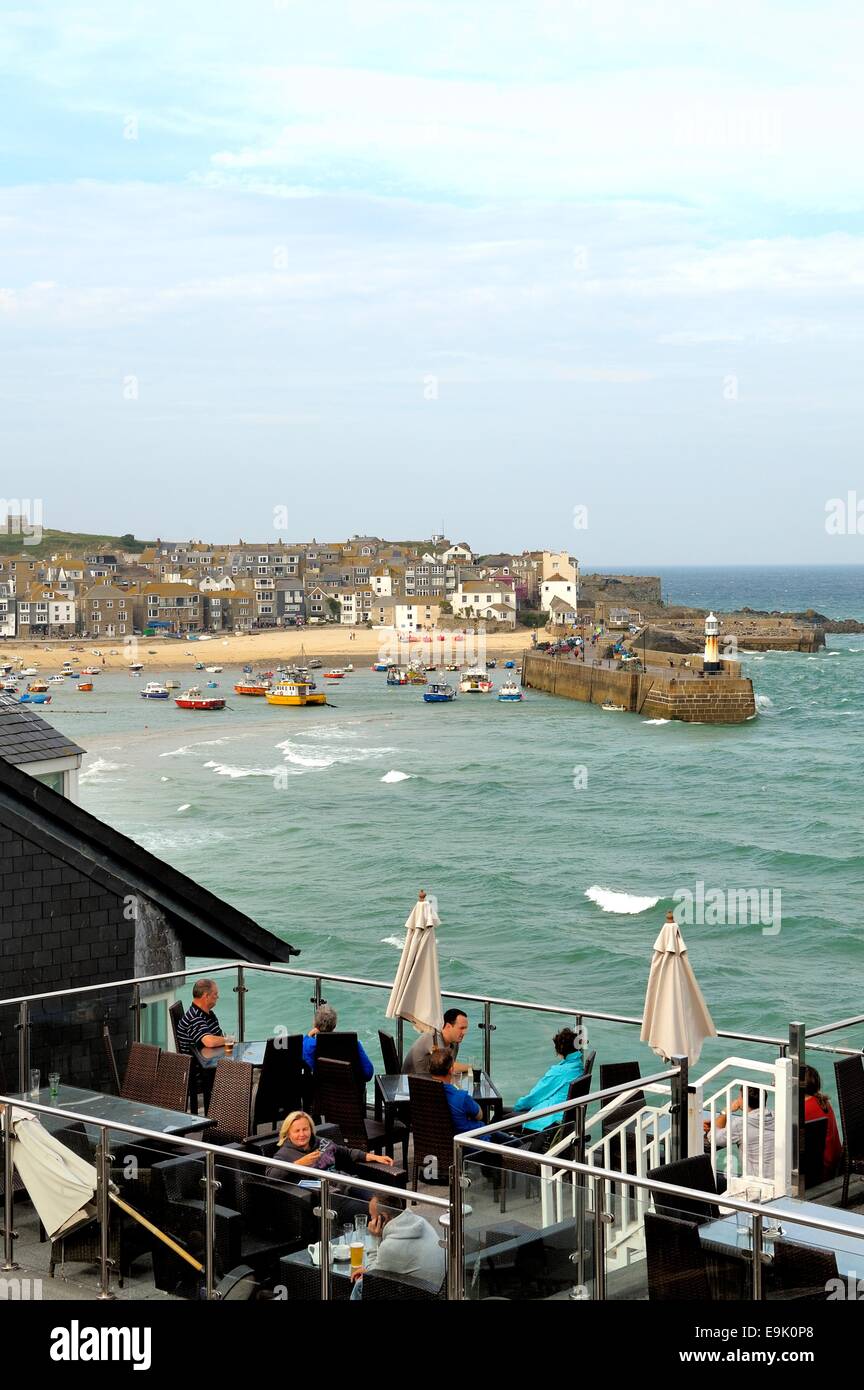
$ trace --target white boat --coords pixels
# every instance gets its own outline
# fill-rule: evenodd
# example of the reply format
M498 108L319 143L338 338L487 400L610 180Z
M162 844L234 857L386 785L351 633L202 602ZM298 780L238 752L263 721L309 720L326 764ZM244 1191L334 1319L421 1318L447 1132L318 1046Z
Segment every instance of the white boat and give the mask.
M24 677L30 677L38 675L38 667L33 666L21 670L19 674Z
M459 688L461 693L465 694L476 693L490 693L493 688L493 682L488 676L485 670L478 667L473 667L468 669L460 682Z
M219 665L215 665L213 666L208 666L205 668L207 672L212 673L220 673L223 671L223 667Z
M625 712L625 706L621 704L617 704L607 700L602 703L601 708L606 711L613 712Z
M499 689L497 698L501 701L520 701L524 698L523 693L520 687L514 680L510 679L503 684Z
M135 673L140 672L143 668L143 663L139 662L134 662L129 664L128 670Z
M65 674L60 673L53 675L49 678L51 683L65 683L67 678Z
M169 699L169 692L166 686L154 681L150 681L141 689L139 693L142 698L151 699Z
M173 680L169 679L164 682L165 689L169 690L173 690L182 688L180 682Z

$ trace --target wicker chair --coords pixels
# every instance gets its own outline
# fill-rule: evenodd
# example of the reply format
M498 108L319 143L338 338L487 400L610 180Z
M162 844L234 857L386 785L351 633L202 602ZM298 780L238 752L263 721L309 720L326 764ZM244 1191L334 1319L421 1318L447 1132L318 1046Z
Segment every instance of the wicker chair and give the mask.
M180 1047L178 1035L178 1025L185 1011L181 1000L177 1000L170 1005L168 1009L168 1015L173 1037L175 1049L179 1053Z
M373 1269L363 1275L363 1288L362 1297L364 1301L378 1300L399 1301L446 1301L447 1295L446 1277L437 1289L430 1284L407 1275L399 1276Z
M145 1103L152 1103L152 1097L156 1079L161 1050L158 1046L140 1043L132 1043L120 1093L124 1098Z
M848 1202L851 1173L864 1173L864 1058L851 1056L834 1063L844 1145L843 1159L844 1175L841 1204L844 1208Z
M638 1061L600 1064L600 1090L641 1079L641 1071ZM627 1118L645 1105L644 1091L639 1090L631 1099L617 1102L614 1112L602 1121L602 1132L604 1136L616 1128Z
M202 1181L204 1174L204 1160L189 1154L154 1163L152 1170L152 1219L161 1229L203 1264L205 1250L205 1205ZM158 1290L193 1297L197 1295L200 1279L187 1264L154 1238L153 1249L154 1282ZM218 1275L240 1264L243 1219L239 1212L217 1203L214 1208L216 1269Z
M381 1048L384 1071L386 1075L394 1075L402 1072L402 1060L399 1054L396 1042L393 1036L379 1029L378 1035Z
M704 1153L658 1166L648 1171L649 1179L687 1188L714 1196L718 1195L717 1183L709 1155ZM701 1202L696 1198L678 1197L654 1192L654 1210L661 1215L699 1224L718 1219L720 1214L718 1204Z
M317 1078L319 1060L324 1059L348 1063L351 1067L357 1087L365 1106L366 1083L359 1054L357 1034L344 1032L317 1033L315 1060L315 1073ZM317 1087L316 1089L316 1106L317 1104Z
M246 1139L250 1135L251 1121L252 1089L254 1069L251 1064L223 1059L217 1062L214 1082L207 1113L209 1118L216 1120L216 1127L207 1133L208 1142L219 1144Z
M776 1239L773 1243L773 1262L768 1297L788 1301L827 1301L829 1297L828 1282L840 1278L834 1252L807 1245L800 1244L784 1239Z
M284 1291L286 1299L291 1302L298 1301L321 1301L321 1278L320 1269L312 1264L307 1255L303 1260L292 1260L283 1257L279 1263L278 1283ZM332 1301L350 1301L352 1286L350 1279L337 1271L332 1281ZM318 1239L317 1234L311 1238L310 1243Z
M304 1075L302 1049L303 1035L296 1035L268 1039L255 1098L252 1128L255 1132L261 1123L266 1123L275 1126L291 1111L304 1108Z
M185 1111L188 1103L190 1080L193 1059L189 1056L176 1053L162 1053L159 1060L151 1101L154 1105L177 1111Z
M382 1122L366 1117L364 1105L358 1094L350 1063L318 1057L316 1061L316 1075L321 1112L327 1121L340 1127L346 1145L374 1152L385 1152L392 1157L394 1145L398 1142L403 1146L403 1165L407 1168L409 1133L405 1125L397 1120L389 1128Z
M824 1181L825 1163L825 1149L827 1136L828 1116L805 1122L804 1129L803 1168L805 1190L819 1185Z
M701 1246L697 1223L675 1219L669 1216L648 1212L644 1219L649 1301L715 1301L706 1269L705 1255Z
M412 1186L416 1189L421 1171L425 1184L447 1183L454 1156L455 1128L443 1085L431 1077L409 1075L408 1080L413 1132Z

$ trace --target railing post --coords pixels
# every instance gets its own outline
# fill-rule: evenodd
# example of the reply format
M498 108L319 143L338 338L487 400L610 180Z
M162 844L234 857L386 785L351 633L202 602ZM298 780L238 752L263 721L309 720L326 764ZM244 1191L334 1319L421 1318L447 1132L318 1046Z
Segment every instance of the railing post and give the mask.
M13 1154L12 1109L7 1104L3 1115L4 1127L4 1258L3 1268L4 1272L15 1270L19 1267L14 1258L14 1242L16 1235L13 1226Z
M216 1297L215 1286L215 1195L221 1185L215 1179L215 1154L209 1150L205 1155L205 1174L203 1182L205 1190L205 1298L210 1301Z
M19 1004L19 1020L16 1026L19 1035L18 1040L18 1052L19 1090L23 1095L29 1092L29 1063L30 1039L29 1006L26 1001Z
M322 978L316 976L314 986L314 994L309 999L313 1004L315 1012L325 1001L322 996Z
M492 1006L490 1000L485 1000L483 1007L483 1021L481 1025L484 1033L483 1046L484 1063L483 1068L486 1073L491 1076L492 1064L492 1056L491 1035L497 1028L491 1021Z
M457 1143L454 1147L454 1162L450 1171L450 1205L448 1237L448 1301L464 1301L464 1217L463 1206L465 1182L463 1166L464 1155L462 1146Z
M606 1217L605 1208L605 1179L599 1178L592 1178L594 1215L594 1301L606 1301L605 1236Z
M245 981L245 967L241 963L237 968L237 983L235 987L235 992L238 996L237 1003L237 1037L240 1042L245 1041L245 996L248 991Z
M404 1055L404 1021L400 1016L397 1020L397 1047L400 1060Z
M132 1034L132 1041L138 1043L141 1041L141 1013L142 1007L140 985L136 983L133 987L132 1003L130 1011L133 1017Z
M762 1266L763 1246L763 1217L761 1213L751 1214L752 1248L753 1263L752 1274L752 1299L757 1302L762 1300L762 1280L763 1270Z
M675 1162L688 1157L689 1141L689 1124L688 1105L689 1061L686 1056L674 1056L671 1060L671 1065L678 1068L677 1074L671 1079L671 1161Z
M322 1181L320 1197L321 1203L319 1210L320 1220L320 1255L321 1301L330 1301L332 1297L332 1276L330 1262L330 1249L332 1222L336 1213L330 1209L330 1180L326 1172L322 1172Z
M110 1288L110 1253L109 1236L110 1200L110 1165L113 1156L110 1152L109 1141L109 1131L105 1128L100 1128L100 1140L96 1154L97 1180L97 1205L100 1235L100 1253L99 1296L100 1300L109 1300L114 1298Z
M801 1083L801 1077L806 1057L806 1030L803 1022L791 1022L789 1028L789 1055L792 1065L791 1132L791 1195L803 1199L805 1195L805 1179L803 1157L804 1133L804 1107L805 1099Z

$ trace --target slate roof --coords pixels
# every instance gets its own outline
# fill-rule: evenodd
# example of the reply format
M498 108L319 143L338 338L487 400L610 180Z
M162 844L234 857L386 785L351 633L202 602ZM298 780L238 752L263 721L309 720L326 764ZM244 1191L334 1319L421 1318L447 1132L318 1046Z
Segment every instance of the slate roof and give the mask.
M27 705L19 705L14 697L0 693L0 757L17 766L84 754L84 750L38 715Z

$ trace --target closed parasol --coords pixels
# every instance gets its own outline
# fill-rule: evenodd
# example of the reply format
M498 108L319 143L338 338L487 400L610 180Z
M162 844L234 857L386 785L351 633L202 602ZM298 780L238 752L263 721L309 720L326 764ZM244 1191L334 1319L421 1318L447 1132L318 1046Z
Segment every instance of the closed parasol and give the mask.
M443 1029L436 928L440 924L436 901L421 890L418 899L405 924L406 938L386 1012L388 1018L400 1018L412 1024L419 1034Z

